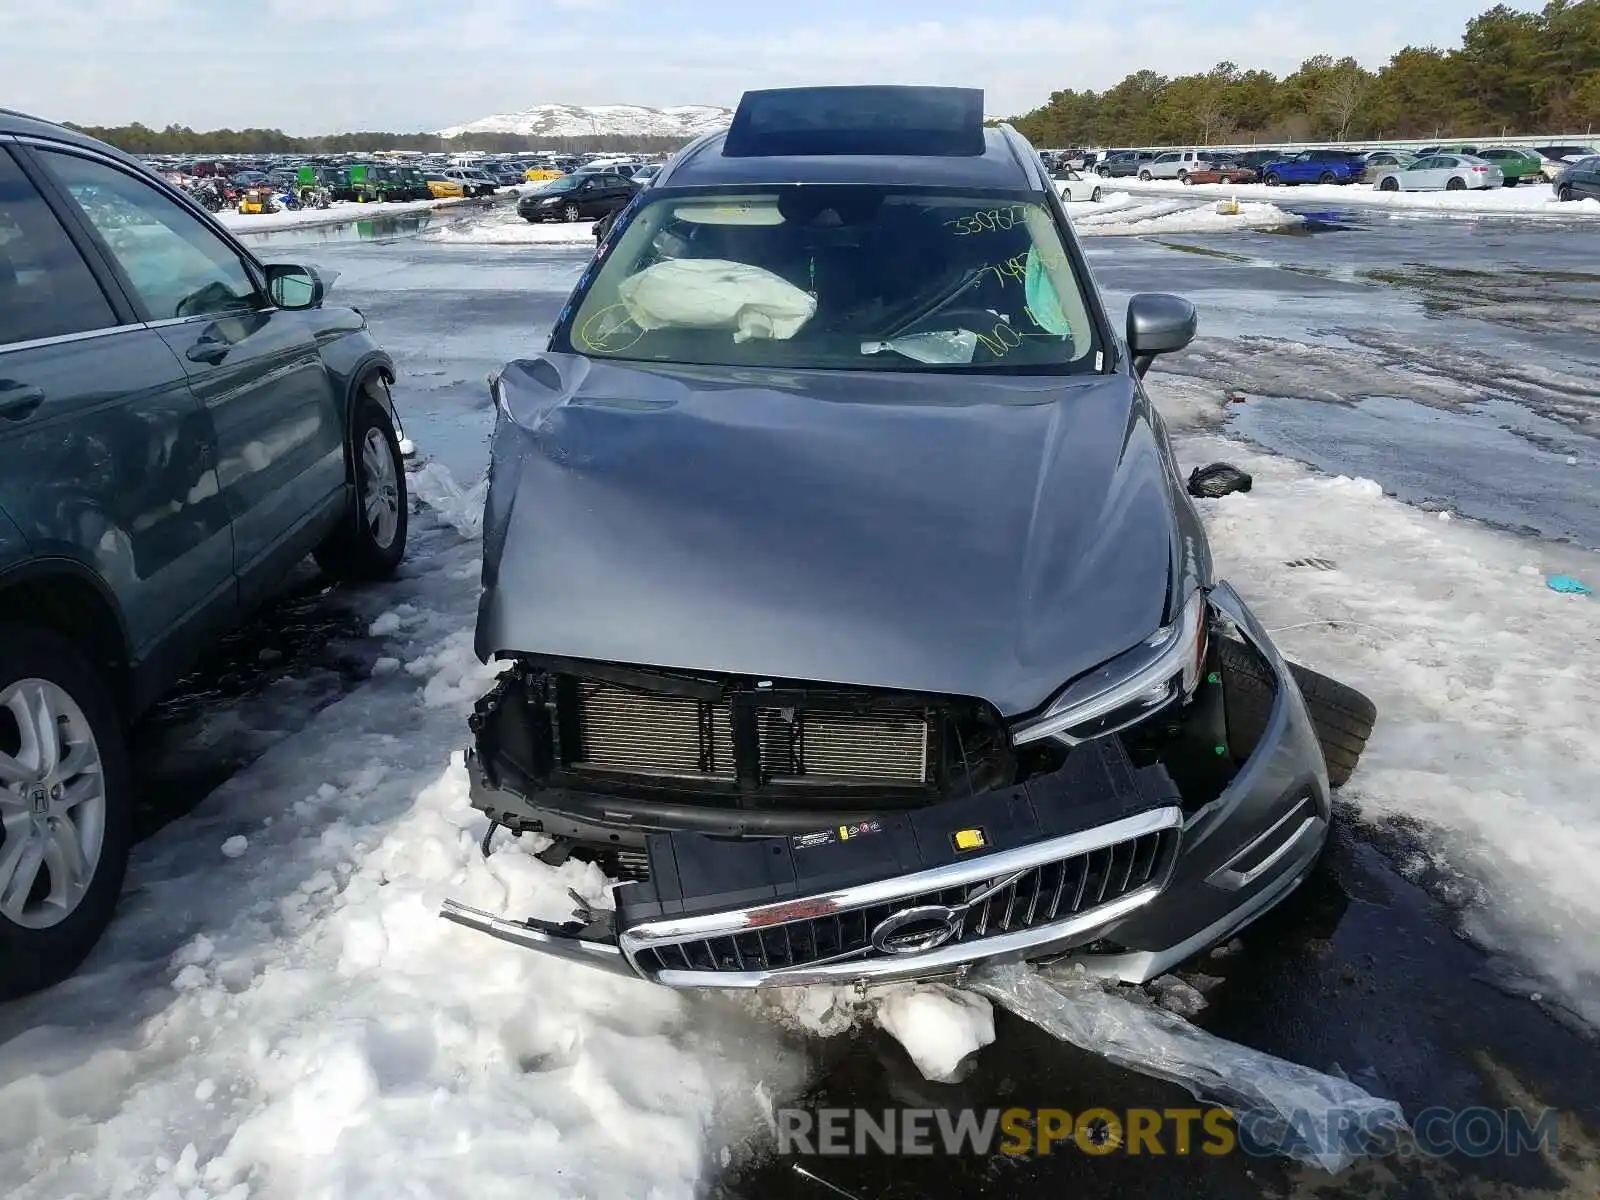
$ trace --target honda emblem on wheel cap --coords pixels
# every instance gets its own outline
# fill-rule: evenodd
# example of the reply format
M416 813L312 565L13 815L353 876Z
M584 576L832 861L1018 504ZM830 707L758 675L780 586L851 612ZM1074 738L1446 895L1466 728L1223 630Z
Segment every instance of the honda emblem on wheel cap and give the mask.
M872 930L871 943L880 952L892 955L902 955L926 952L943 945L960 932L962 913L945 906L932 905L912 908L892 915L881 922Z
M42 817L49 814L49 791L42 785L35 785L28 794L33 816Z

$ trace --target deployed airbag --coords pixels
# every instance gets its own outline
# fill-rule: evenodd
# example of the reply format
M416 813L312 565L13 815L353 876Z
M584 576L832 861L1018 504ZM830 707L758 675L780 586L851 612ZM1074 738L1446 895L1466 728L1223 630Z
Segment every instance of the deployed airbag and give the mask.
M634 323L646 331L665 328L732 329L735 343L758 338L785 340L794 336L815 313L816 299L770 271L752 265L721 259L674 259L658 262L620 283L618 297Z

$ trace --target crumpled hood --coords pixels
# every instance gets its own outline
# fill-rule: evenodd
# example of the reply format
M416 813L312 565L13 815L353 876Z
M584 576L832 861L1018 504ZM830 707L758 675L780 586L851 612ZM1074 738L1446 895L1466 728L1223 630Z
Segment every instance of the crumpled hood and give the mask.
M977 696L1010 717L1037 708L1066 681L1148 637L1162 621L1174 555L1173 480L1164 469L1154 432L1127 376L1015 377L621 366L554 353L508 364L495 386L498 411L485 522L484 586L477 637L480 656L515 651L681 669Z

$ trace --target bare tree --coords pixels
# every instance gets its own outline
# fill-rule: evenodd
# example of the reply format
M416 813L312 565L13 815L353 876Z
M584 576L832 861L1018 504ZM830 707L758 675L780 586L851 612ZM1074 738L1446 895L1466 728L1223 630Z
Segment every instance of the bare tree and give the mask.
M1352 73L1343 73L1328 81L1321 98L1323 110L1336 127L1335 140L1341 141L1346 138L1350 124L1359 111L1368 91L1369 81L1362 76Z
M1228 111L1221 90L1208 90L1193 105L1190 111L1190 117L1199 134L1198 145L1209 145L1214 136L1219 136L1231 127Z

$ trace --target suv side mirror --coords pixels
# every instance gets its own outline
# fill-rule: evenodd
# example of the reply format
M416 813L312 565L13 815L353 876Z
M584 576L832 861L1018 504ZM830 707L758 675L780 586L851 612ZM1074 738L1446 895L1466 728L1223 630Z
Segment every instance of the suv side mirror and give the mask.
M269 264L265 266L269 295L274 305L287 310L311 309L321 306L328 286L315 268L290 264Z
M1130 298L1126 318L1125 335L1136 373L1142 378L1156 355L1182 350L1195 338L1198 325L1197 311L1189 301L1175 295L1156 293L1139 293Z

